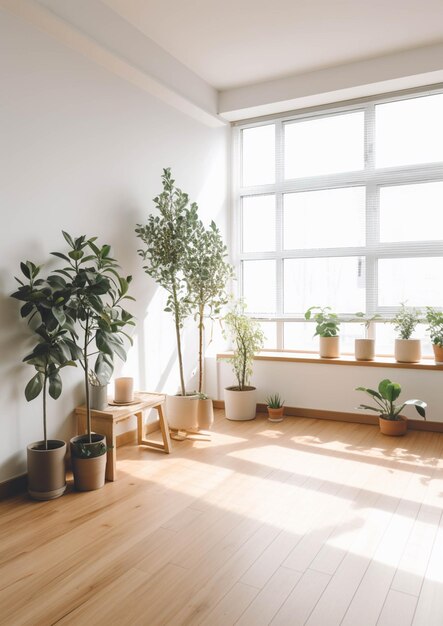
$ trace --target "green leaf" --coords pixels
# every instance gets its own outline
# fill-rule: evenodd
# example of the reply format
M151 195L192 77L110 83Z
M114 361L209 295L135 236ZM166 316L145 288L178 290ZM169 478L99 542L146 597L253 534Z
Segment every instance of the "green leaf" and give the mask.
M68 254L70 258L76 261L80 260L84 255L84 252L81 250L73 250L68 253Z
M49 395L54 399L58 399L62 391L62 381L60 375L56 372L50 376L49 381Z
M64 312L62 308L55 307L53 308L52 309L52 313L55 318L60 325L60 327L64 325L66 321L66 317Z
M27 383L25 390L25 396L27 401L30 401L36 398L40 393L42 391L44 378L42 373L38 373Z
M72 238L67 232L62 230L62 234L69 246L74 247L74 242Z

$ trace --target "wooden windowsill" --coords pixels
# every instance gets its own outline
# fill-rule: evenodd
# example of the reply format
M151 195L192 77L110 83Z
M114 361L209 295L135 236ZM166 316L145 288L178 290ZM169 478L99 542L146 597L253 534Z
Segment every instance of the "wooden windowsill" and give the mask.
M443 364L437 364L431 359L424 359L417 363L397 363L393 357L388 357L376 356L373 361L357 361L353 355L343 355L338 358L321 358L318 354L303 352L263 351L254 357L255 360L306 363L312 363L332 365L336 365L376 367L387 367L392 368L443 371ZM222 353L218 353L216 358L221 360L232 357L232 352L226 352Z

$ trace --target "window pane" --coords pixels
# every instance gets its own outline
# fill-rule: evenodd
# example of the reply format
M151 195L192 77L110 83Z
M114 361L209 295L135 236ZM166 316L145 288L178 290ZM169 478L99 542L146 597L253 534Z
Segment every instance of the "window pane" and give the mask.
M313 336L315 331L315 323L291 322L285 322L284 327L284 349L297 351L298 350L316 352L319 350L319 338ZM340 327L340 349L341 353L354 354L354 340L357 338L362 338L364 334L361 329L361 325L353 323L342 323Z
M294 178L359 170L364 167L364 112L359 112L350 113L306 120L298 122L286 123L284 127L285 131L285 178Z
M242 130L242 182L243 186L261 185L275 182L275 125L266 125Z
M243 261L243 295L247 308L248 313L276 313L276 281L275 260L259 260L257 261Z
M421 184L380 187L380 238L381 242L400 241L411 241L443 239L443 182L435 182Z
M284 307L285 313L302 314L311 306L330 306L336 313L352 313L365 309L365 297L364 258L354 257L338 257L332 258L290 259L284 260Z
M264 251L275 251L275 195L264 195L262 196L256 196L244 197L242 203L242 225L243 247L243 252Z
M365 246L365 187L353 187L347 188L284 194L284 249L295 249Z
M404 301L409 306L442 306L442 291L443 257L425 257L423 258L411 258L379 259L378 267L379 306L397 306Z
M443 94L419 97L406 100L376 105L376 167L385 167L432 162L443 160Z
M270 350L277 350L277 326L275 322L260 322L260 325L265 335L264 348Z

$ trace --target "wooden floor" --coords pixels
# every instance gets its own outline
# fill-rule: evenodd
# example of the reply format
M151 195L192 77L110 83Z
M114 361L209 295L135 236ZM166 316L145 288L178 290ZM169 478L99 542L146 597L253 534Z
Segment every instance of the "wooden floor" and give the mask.
M412 432L402 439L382 437L376 427L289 417L283 424L270 424L263 416L252 422L231 423L219 411L211 441L175 442L172 456L133 446L118 448L118 481L97 492L75 493L71 487L65 496L53 502L38 503L21 496L0 503L0 623L10 626L58 624L93 625L237 625L380 626L443 626L443 531L442 508L443 476L443 434Z

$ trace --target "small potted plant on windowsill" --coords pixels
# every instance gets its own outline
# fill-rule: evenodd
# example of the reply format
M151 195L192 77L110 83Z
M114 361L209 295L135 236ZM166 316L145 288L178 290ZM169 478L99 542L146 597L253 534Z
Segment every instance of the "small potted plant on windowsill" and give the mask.
M421 361L421 343L420 339L412 339L411 337L416 327L420 320L419 311L413 308L407 308L405 303L401 303L401 307L396 316L392 319L392 323L399 336L395 340L395 359L397 362L410 363L415 363Z
M361 404L356 408L373 411L379 414L379 424L381 433L390 436L397 436L404 435L407 430L407 419L400 414L406 405L414 405L420 416L426 419L425 411L427 404L421 400L415 399L405 401L400 405L396 405L395 402L401 394L401 384L393 382L388 379L383 379L378 386L378 391L369 388L361 387L357 387L356 390L365 392L373 399L377 406L375 407Z
M435 362L439 364L443 364L443 312L435 309L431 307L427 307L426 318L428 325L428 333L429 331L434 353Z
M380 314L375 314L367 318L364 312L357 312L355 320L363 325L365 333L365 338L361 338L355 339L355 358L359 361L372 361L375 357L375 340L367 337L371 323L380 318Z
M268 419L270 422L277 423L283 421L284 406L284 402L281 398L279 393L269 395L266 400L268 412Z
M242 303L237 303L234 307L224 318L226 325L225 334L231 339L234 349L234 356L228 360L232 365L235 376L237 380L237 385L225 388L225 415L228 420L250 420L256 418L256 388L249 385L253 369L253 361L255 354L263 348L264 334L258 322L245 315L244 311L245 307Z
M323 307L313 306L308 309L305 314L305 319L309 320L313 319L316 323L316 328L314 336L319 336L320 340L320 357L325 358L338 358L340 355L339 334L340 321L338 315L332 312L330 307ZM312 312L317 311L316 314Z

